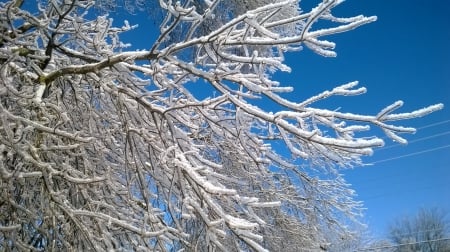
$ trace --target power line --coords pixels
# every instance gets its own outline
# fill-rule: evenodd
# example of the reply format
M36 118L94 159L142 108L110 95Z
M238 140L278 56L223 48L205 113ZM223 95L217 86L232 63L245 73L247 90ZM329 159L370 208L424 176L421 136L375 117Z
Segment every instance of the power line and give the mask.
M416 139L408 141L409 144L426 140L450 134L450 131L444 131L444 132ZM445 120L441 121L440 121L422 126L423 127L415 128L418 130L432 127L448 123L450 123L450 119ZM383 150L388 149L399 146L402 146L402 144L395 144L393 145L387 146L376 149L379 150ZM381 138L384 139L389 138L386 136L384 137Z
M398 234L394 234L397 236L408 236L406 237L419 234L424 233L438 231L445 231L446 227L440 227L442 228L437 228L421 230L414 232L406 232Z
M449 145L440 146L435 148L431 148L420 151L407 154L393 157L376 161L365 163L360 166L372 166L378 163L380 163L395 160L403 158L422 154L430 152L436 151L450 147L450 143ZM388 176L384 176L376 178L372 178L368 180L364 180L367 182L379 180L384 179L388 177L392 177L393 176L392 174ZM400 172L397 176L402 175Z
M390 245L375 247L371 248L367 248L355 250L355 252L368 251L374 250L381 249L395 248L407 245L413 245L425 243L430 242L436 242L450 240L450 237L446 238L443 238L431 240L427 240L414 242L398 244L394 245Z
M402 158L418 155L422 154L439 150L443 149L448 148L450 147L450 144L442 146L441 146L434 148L424 149L426 150L411 153L394 157L380 160L369 163L371 164L375 164L390 161Z
M445 120L438 122L430 124L417 128L418 129L423 129L427 128L432 127L443 124L448 123L450 122L450 119L446 120Z
M439 133L432 135L416 139L407 142L409 143L409 144L426 140L442 136L450 134L450 130L448 131L444 131L446 132ZM399 146L404 146L401 144L395 144L393 145L392 145L380 148L377 150L383 150L388 149Z
M436 126L443 124L450 123L450 119L446 119L448 120L439 121L434 123L427 124L423 126L415 128L416 130L420 130Z
M395 236L398 237L409 237L417 235L423 233L438 231L445 231L446 227L442 227L440 228L435 228L431 229L419 230L414 232L410 232L396 233ZM396 226L398 226L397 224Z

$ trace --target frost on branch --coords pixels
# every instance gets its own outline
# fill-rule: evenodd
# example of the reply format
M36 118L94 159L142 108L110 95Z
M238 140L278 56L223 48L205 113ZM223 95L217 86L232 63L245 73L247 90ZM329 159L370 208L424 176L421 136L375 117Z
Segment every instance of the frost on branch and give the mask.
M274 71L292 71L284 62L284 53L296 51L305 46L324 56L334 56L334 43L326 40L322 36L348 31L375 20L375 17L340 18L332 15L332 9L343 1L324 0L313 9L301 12L297 1L237 1L232 0L184 1L159 0L158 7L165 14L160 24L160 35L148 50L131 51L120 39L120 34L136 27L126 23L115 28L110 18L94 14L91 1L53 1L36 6L36 14L23 6L23 0L0 2L0 250L143 250L170 251L245 250L266 251L280 248L316 250L327 245L336 237L347 239L352 235L351 228L344 224L357 222L361 204L352 200L353 192L341 177L337 168L359 164L361 156L370 155L375 147L383 145L381 138L365 136L370 126L380 127L394 141L405 142L402 133L413 133L414 129L395 125L395 121L423 116L443 107L436 105L408 113L396 113L403 103L396 102L375 115L362 115L315 108L315 102L334 96L362 95L366 90L353 81L302 101L286 100L282 94L293 91L270 78ZM255 104L260 99L277 104L280 109L271 113ZM315 23L321 20L331 20L335 26L315 30ZM199 89L212 91L207 99L200 98Z

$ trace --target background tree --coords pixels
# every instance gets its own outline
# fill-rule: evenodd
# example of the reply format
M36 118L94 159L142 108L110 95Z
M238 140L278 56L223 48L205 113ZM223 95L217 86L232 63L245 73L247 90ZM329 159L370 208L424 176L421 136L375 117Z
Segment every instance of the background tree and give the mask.
M353 193L339 173L339 169L359 164L361 156L371 154L374 148L384 145L382 139L365 134L371 125L379 126L393 141L406 142L399 134L415 132L413 128L397 126L391 122L423 116L443 107L439 104L408 113L393 113L403 104L399 100L376 115L362 115L315 108L315 102L336 95L358 95L366 92L354 82L345 84L302 101L284 99L282 94L293 90L271 79L273 71L291 71L284 63L283 53L299 50L303 45L324 56L335 56L333 43L320 37L347 31L374 21L375 17L338 18L332 15L332 9L343 1L325 0L308 12L300 13L297 1L248 1L248 10L240 11L229 1L158 1L162 14L159 37L146 50L130 50L120 39L121 34L134 28L126 22L120 27L114 27L110 18L93 11L94 1L63 0L35 1L12 0L0 3L0 114L0 250L45 250L94 251L117 250L201 251L220 250L226 251L280 249L288 251L327 249L334 239L352 238L351 225L357 221L361 204L352 200ZM333 21L329 28L314 29L312 25L320 20ZM260 98L272 104L271 109L255 106ZM215 20L215 30L204 29L211 20ZM198 89L211 91L211 96L204 98ZM224 7L234 9L230 15L224 15ZM285 150L276 149L275 145L283 145Z
M441 251L450 251L450 224L445 211L435 208L430 209L420 209L416 215L411 217L405 217L399 218L392 223L389 228L389 236L393 243L398 246L395 251L403 252L410 251L432 252Z

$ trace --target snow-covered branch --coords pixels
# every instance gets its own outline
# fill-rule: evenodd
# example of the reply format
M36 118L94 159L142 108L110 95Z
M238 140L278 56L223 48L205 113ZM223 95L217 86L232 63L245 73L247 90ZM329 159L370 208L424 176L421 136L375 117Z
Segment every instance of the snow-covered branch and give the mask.
M394 141L406 142L401 133L413 133L415 129L398 125L393 122L427 115L444 107L439 104L407 113L397 111L404 103L397 102L380 111L376 116L318 108L315 103L334 96L362 95L367 91L356 82L345 84L301 101L284 98L294 89L272 79L275 71L293 71L284 60L284 54L300 51L305 46L324 56L335 56L334 43L323 39L329 35L346 32L376 20L376 17L359 16L343 18L333 16L333 9L344 1L325 0L311 10L301 12L298 0L279 1L271 0L161 0L150 3L162 13L162 17L152 16L159 25L160 35L144 50L131 49L119 39L123 32L132 32L136 27L124 21L122 27L114 27L113 20L92 9L116 3L108 1L51 0L48 5L26 7L21 0L0 3L0 242L0 249L73 250L137 250L173 251L240 250L268 251L282 247L303 248L315 251L329 242L327 232L343 238L353 235L341 222L356 222L362 204L353 199L353 192L339 174L339 168L359 164L363 156L372 154L373 149L383 145L383 139L366 134L370 127L379 127ZM329 27L315 28L321 20L332 21ZM262 101L276 106L261 106Z

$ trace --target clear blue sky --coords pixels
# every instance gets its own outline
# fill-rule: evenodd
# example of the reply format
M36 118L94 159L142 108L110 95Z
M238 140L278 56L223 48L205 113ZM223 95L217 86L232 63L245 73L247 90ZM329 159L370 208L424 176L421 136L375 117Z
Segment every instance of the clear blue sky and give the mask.
M391 1L369 0L348 0L334 11L343 15L352 14L377 15L378 21L347 33L336 35L328 39L337 42L338 58L323 58L306 51L288 58L294 70L288 81L292 82L297 80L296 92L299 96L304 97L334 85L359 79L361 85L368 88L368 93L360 97L351 97L330 100L326 105L348 111L364 113L375 113L387 105L399 99L405 101L404 112L437 103L444 103L446 108L426 117L405 122L406 126L420 128L416 134L407 136L411 143L406 146L399 146L386 139L386 148L378 149L373 156L364 159L367 163L374 162L372 166L361 167L345 172L348 181L358 193L358 199L364 201L366 209L366 219L372 232L379 237L385 234L387 224L397 216L407 214L413 214L421 207L441 207L450 212L450 1L438 0L397 0Z
M360 85L368 87L368 93L360 97L350 97L333 99L323 104L329 108L341 107L342 111L373 114L400 98L406 103L402 111L406 112L437 103L443 103L447 106L442 110L424 118L407 121L403 125L420 128L416 134L406 136L412 142L406 146L397 146L387 139L385 148L375 151L375 156L363 159L368 163L375 162L372 166L361 167L345 172L346 177L358 194L358 199L364 201L366 209L366 220L375 236L382 237L389 222L397 216L414 213L421 207L442 207L450 212L450 47L450 1L442 0L396 0L392 1L370 0L348 0L335 10L336 15L345 16L361 14L378 16L377 22L361 27L356 30L328 38L337 43L338 58L323 58L307 50L297 53L287 55L287 63L294 69L290 75L284 75L278 80L295 87L295 93L289 96L296 99L307 98L324 90L354 80L360 81ZM145 23L140 17L135 16L136 20L129 19L132 24L141 23L138 37L133 32L127 40L140 49L150 47L156 34L147 33L146 22L154 29L148 19ZM304 6L309 5L311 0L303 0Z

